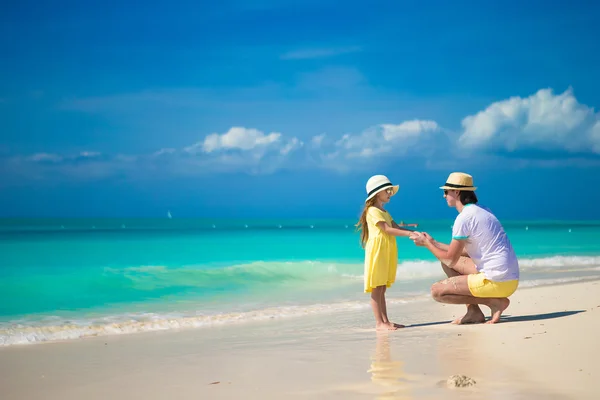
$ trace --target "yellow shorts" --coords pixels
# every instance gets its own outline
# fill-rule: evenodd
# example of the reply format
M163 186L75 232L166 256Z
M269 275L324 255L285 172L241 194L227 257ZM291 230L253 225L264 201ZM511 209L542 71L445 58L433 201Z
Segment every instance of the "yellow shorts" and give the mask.
M505 298L511 296L517 289L519 281L515 280L501 282L497 282L486 279L485 275L482 273L468 275L468 286L471 293L474 297L485 298Z

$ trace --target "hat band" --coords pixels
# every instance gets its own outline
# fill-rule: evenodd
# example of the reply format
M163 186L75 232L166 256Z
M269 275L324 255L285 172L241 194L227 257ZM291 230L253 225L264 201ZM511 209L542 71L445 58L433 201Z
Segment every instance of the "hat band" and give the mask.
M392 183L391 183L387 182L389 183L385 183L373 189L369 192L367 196L371 196L372 194L385 187L392 186L393 186Z
M458 188L470 188L474 186L470 185L462 185L449 183L445 183L445 186L449 187Z

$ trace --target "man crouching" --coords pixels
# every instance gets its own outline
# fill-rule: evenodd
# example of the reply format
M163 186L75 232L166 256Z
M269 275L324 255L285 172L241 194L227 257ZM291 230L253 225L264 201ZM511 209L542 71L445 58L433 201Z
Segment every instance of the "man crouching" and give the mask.
M416 233L410 236L417 246L424 246L441 261L442 267L448 278L432 285L431 289L432 297L438 302L450 304L467 304L467 313L462 317L452 323L462 324L485 322L485 317L478 305L483 304L491 309L491 319L486 323L491 324L498 322L502 314L510 304L509 297L516 291L519 281L519 264L511 244L501 224L489 209L479 206L471 175L455 172L450 175L442 188L448 206L456 208L459 214L456 218L452 230L452 242L448 245L438 242L426 233Z

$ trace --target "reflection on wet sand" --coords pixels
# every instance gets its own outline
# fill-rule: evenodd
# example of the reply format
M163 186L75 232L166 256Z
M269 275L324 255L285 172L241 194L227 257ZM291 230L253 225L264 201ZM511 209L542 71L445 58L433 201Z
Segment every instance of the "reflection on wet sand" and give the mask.
M383 387L384 391L379 394L378 399L409 399L409 383L403 367L402 361L394 361L391 355L389 332L378 332L377 337L375 353L371 358L371 367L368 371L371 375L371 381L377 385Z

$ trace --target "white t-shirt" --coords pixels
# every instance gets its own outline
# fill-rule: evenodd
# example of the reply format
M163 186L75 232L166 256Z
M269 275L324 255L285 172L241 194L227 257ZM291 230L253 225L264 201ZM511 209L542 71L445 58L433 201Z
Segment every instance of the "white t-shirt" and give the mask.
M465 246L466 251L474 262L479 272L483 272L488 280L500 282L519 279L519 265L516 255L508 238L500 222L489 210L475 204L467 204L457 217L453 225L452 234L453 239L466 241Z

